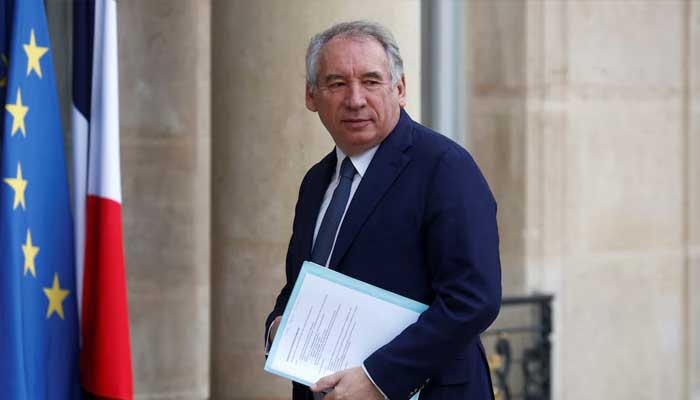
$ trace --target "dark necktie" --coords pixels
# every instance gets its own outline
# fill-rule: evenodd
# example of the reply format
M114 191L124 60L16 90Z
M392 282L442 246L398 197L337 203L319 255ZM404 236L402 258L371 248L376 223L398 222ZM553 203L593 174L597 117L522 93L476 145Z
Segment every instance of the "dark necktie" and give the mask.
M322 220L311 255L311 261L317 264L325 266L329 258L340 222L345 210L350 194L352 182L356 171L349 157L346 157L341 164L339 182L333 193L331 201Z

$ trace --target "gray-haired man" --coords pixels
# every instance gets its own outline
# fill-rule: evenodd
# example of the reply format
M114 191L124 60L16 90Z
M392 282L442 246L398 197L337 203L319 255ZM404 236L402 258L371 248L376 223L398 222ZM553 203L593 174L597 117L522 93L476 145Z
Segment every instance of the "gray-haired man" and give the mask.
M470 155L458 145L413 121L404 110L406 89L402 62L396 41L386 29L374 23L359 21L335 25L312 39L307 52L306 107L317 113L336 144L335 149L308 171L301 185L286 263L287 280L266 323L266 330L271 341L303 261L310 260L356 278L429 305L419 320L367 358L361 366L344 370L323 378L309 389L294 383L293 399L311 399L320 392L332 388L326 399L408 399L420 390L422 399L489 399L493 397L488 369L479 335L495 318L499 310L501 294L496 205L486 182Z

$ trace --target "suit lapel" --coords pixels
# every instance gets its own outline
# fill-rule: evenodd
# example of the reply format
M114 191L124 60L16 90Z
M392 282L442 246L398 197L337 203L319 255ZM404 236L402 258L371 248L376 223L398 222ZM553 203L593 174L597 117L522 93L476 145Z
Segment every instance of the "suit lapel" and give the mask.
M379 147L355 193L341 225L330 262L330 267L337 270L340 262L367 219L372 213L386 192L409 163L410 158L405 152L412 144L411 120L402 109L399 122L392 132Z
M304 195L307 198L302 202L300 225L302 230L301 232L302 260L308 260L311 254L314 231L319 210L325 193L333 175L337 161L335 150L322 159L309 180L307 191Z

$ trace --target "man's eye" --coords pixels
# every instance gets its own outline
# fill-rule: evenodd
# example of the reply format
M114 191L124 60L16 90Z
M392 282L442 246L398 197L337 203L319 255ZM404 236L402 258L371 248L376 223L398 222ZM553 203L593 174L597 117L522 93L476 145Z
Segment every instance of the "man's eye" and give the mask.
M369 81L365 81L365 85L368 86L372 87L373 86L377 86L381 84L381 82L373 80L367 80Z
M328 85L331 88L339 88L345 85L345 83L343 82L333 82Z

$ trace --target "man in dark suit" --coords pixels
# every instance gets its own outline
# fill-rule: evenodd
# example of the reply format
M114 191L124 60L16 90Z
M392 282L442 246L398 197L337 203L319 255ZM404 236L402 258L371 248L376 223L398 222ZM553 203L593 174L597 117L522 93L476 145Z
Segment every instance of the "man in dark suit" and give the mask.
M267 343L271 343L303 261L310 260L361 280L426 304L430 307L411 325L395 338L369 356L362 365L325 377L310 388L294 383L293 394L294 400L319 398L322 391L333 389L324 399L408 399L420 390L420 399L491 399L493 395L488 367L479 336L494 320L499 311L501 296L499 248L495 202L486 181L471 157L462 147L412 120L405 111L405 82L401 57L394 39L386 29L374 23L359 21L336 25L314 37L307 52L306 107L317 113L336 144L336 148L308 171L301 184L286 262L286 282L266 323Z

